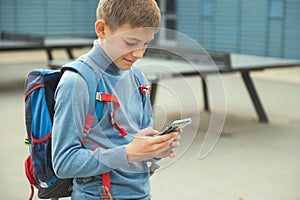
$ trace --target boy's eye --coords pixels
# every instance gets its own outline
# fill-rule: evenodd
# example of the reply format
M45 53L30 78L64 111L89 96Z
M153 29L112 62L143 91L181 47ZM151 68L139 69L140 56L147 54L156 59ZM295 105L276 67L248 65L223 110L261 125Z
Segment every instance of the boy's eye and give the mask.
M135 42L129 42L125 41L126 45L130 46L134 46L138 44Z

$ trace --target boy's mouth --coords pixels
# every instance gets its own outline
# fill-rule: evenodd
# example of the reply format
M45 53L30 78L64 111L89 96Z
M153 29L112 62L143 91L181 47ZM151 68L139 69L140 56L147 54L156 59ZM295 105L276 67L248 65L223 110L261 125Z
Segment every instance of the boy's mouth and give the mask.
M124 60L130 63L134 63L135 61L136 60L126 59L128 58L123 58Z

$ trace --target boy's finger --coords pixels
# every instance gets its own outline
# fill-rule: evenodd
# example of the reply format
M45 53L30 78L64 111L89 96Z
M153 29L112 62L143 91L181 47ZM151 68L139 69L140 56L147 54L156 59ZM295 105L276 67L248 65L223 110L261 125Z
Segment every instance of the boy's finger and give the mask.
M154 137L152 142L153 146L152 150L155 151L159 150L166 147L167 146L168 146L172 143L174 139L177 135L179 133L175 132L171 132L173 133L168 134L158 137Z
M180 145L179 141L174 141L171 143L171 147L174 148L181 146Z
M178 129L178 133L180 134L184 131L181 129L182 128Z
M170 132L172 133L164 134L164 135L153 138L156 142L157 143L164 143L170 140L171 141L175 140L174 139L178 134L178 132Z

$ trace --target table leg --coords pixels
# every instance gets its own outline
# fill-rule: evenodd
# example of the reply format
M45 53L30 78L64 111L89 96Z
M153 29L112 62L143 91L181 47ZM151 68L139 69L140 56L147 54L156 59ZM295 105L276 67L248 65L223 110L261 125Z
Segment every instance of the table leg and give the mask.
M72 48L66 48L66 51L70 60L74 60L74 56L72 50ZM47 48L46 50L48 58L48 61L53 60L52 49L51 48Z
M66 50L70 60L74 60L74 57L72 52L72 48L67 48Z
M246 72L241 72L242 77L245 84L247 88L249 94L256 110L257 116L258 114L259 120L260 122L264 122L267 123L268 121L268 119L266 115L262 105L260 101L254 85L251 78L249 74L251 72L247 71L244 71Z
M157 81L153 81L151 84L151 91L150 95L151 105L154 105L155 101L155 100L157 89L158 84Z
M206 80L207 82L206 76L201 76L202 84L203 95L204 105L204 109L205 111L209 111L209 107L208 94Z
M46 50L48 58L48 61L53 60L52 51L52 49L51 48L47 48Z

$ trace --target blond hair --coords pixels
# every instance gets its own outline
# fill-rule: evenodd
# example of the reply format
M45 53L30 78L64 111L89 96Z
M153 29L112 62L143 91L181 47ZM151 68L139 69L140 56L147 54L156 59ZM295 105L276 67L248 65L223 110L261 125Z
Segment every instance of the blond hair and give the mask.
M125 24L129 24L132 28L149 27L160 27L160 18L161 20L160 10L155 0L100 0L98 5L97 12L97 19L103 19L109 27L113 30Z

